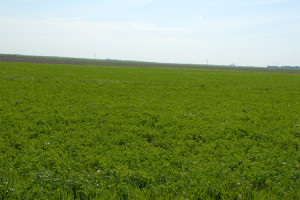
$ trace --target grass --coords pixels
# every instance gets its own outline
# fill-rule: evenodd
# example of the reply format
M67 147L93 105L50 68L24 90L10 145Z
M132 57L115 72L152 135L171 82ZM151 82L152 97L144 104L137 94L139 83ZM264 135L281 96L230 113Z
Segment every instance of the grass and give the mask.
M0 62L0 198L5 199L200 199L299 199L299 167L300 79L299 74L291 74L227 71L215 71L191 69L81 66Z

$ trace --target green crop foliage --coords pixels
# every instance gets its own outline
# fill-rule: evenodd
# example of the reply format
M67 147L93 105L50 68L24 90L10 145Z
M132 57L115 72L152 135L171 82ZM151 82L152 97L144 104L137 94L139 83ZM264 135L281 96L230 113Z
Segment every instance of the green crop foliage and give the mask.
M216 71L189 69L135 67L117 67L81 66L0 62L0 199L299 199L300 159L299 143L300 129L300 74L225 71Z

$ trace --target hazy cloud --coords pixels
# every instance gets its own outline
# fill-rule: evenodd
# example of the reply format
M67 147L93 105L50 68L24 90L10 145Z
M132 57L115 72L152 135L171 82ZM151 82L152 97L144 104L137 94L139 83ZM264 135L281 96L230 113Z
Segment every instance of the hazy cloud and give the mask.
M208 22L201 16L198 16L198 19L205 29L212 34L216 34L217 32L217 30Z

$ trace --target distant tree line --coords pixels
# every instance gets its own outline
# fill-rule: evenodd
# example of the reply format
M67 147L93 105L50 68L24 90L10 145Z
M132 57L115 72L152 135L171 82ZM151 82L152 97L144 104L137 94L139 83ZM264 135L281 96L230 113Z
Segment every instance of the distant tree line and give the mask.
M267 68L278 68L291 69L300 69L300 66L267 66Z

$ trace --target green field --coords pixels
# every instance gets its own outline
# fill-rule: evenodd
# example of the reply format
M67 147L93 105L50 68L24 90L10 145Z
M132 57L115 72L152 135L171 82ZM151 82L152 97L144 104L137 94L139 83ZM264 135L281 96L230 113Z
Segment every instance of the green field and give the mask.
M217 71L191 69L136 67L86 66L0 62L0 199L300 199L300 193L300 140L300 74L269 73L265 72Z

